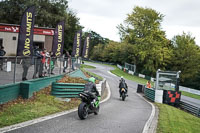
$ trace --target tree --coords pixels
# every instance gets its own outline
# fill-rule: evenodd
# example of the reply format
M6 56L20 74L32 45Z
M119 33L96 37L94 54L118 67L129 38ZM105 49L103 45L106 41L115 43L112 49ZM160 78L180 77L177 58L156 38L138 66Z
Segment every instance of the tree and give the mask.
M181 70L181 76L180 74L181 80L181 84L187 86L194 85L193 81L195 82L196 79L199 79L200 61L200 48L195 42L195 38L193 37L189 34L184 33L181 35L177 35L172 39L173 47L173 52L174 54L172 62L173 65L171 66L172 70L177 71ZM198 81L198 85L200 86L200 84Z
M103 48L106 43L107 44L109 41L109 39L107 38L102 37L102 36L94 31L90 30L92 31L84 32L84 33L82 37L83 42L81 43L83 44L85 39L88 35L89 33L91 36L90 45L89 52L89 56L92 55L93 52L96 56L96 54L93 50L95 46L99 45L103 45L103 46L99 46L97 47L99 50L99 47ZM94 56L93 57L94 59Z
M165 70L166 67L171 60L172 52L170 48L170 42L166 37L165 32L161 30L161 23L163 19L163 15L159 13L154 10L149 8L135 7L130 15L129 13L128 16L125 21L125 25L121 24L118 27L121 40L125 43L129 43L133 45L137 45L134 47L137 49L133 55L139 72L152 76L156 73L157 69L160 69Z

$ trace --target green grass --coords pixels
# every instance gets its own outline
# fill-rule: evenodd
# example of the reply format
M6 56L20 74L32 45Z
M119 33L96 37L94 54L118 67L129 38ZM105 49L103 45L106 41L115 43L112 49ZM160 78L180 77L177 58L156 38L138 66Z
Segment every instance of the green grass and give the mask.
M83 68L88 68L95 69L96 67L88 65L82 64L81 65L80 69L84 72L85 72L93 76L98 78L99 80L103 80L103 77L100 76L94 73L88 71Z
M126 79L134 81L140 84L142 84L146 85L146 84L148 80L142 78L132 75L129 74L124 72L116 66L110 65L111 66L115 68L114 70L111 70L111 74L112 73L118 76L122 76Z
M60 101L56 99L52 96L44 94L38 94L36 99L32 101L25 101L19 102L10 106L6 107L5 109L0 111L0 128L22 122L29 120L30 120L44 116L49 115L54 113L59 112L66 110L73 109L71 108L77 107L80 102L79 100L71 100L70 102L66 102Z
M98 79L102 81L103 79L104 78L94 73L88 71L83 68L80 68L82 71L88 73L88 74L98 78Z
M181 94L185 96L186 96L200 100L200 95L193 94L188 92L182 91L181 90Z
M181 110L176 108L175 107L164 104L156 104L159 108L159 118L157 128L157 133L200 133L200 118L199 118Z
M88 65L82 64L81 63L81 68L84 68L95 69L96 67Z

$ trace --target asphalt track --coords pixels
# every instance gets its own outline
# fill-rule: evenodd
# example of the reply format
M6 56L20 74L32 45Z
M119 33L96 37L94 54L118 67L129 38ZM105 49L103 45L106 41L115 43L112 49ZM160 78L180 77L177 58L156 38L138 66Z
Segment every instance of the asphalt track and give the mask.
M85 120L80 120L78 116L77 111L64 115L54 118L37 123L32 125L16 129L8 132L10 133L139 133L143 132L144 127L150 116L152 111L152 106L143 99L143 98L136 94L137 83L130 81L126 80L129 87L129 97L123 102L119 97L118 87L119 81L119 77L115 76L108 72L109 70L114 69L105 65L94 64L97 68L88 70L93 72L105 78L110 86L111 94L110 99L106 102L100 104L100 110L99 115L91 115Z

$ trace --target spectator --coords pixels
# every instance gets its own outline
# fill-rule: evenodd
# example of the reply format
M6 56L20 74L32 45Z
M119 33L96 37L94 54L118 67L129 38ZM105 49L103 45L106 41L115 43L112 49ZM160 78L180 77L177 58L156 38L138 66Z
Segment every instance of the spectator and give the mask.
M33 52L34 56L34 59L33 57L34 61L33 63L35 68L35 69L34 73L33 78L38 78L36 76L38 72L40 77L41 76L41 72L40 74L41 70L38 69L40 69L42 64L41 63L42 56L41 53L41 49L39 49L39 46L35 46L34 53Z
M151 88L151 84L149 80L147 83L147 88Z
M3 70L3 60L4 62L3 57L6 53L3 46L1 46L0 49L0 69Z
M54 75L53 71L55 67L55 65L57 58L58 57L54 56L53 52L51 52L51 61L53 62L50 62L52 67L51 68L51 74Z
M44 48L40 53L42 57L41 60L41 62L39 72L39 77L44 77L46 73L45 73L44 69L45 70L46 54L47 50Z
M65 73L65 71L68 67L69 58L71 57L68 51L67 50L64 54L64 58L63 65L64 69L63 67L63 73Z
M23 72L22 75L22 81L28 80L27 79L27 77L26 79L28 71L28 70L31 65L31 61L30 57L24 57L22 61Z

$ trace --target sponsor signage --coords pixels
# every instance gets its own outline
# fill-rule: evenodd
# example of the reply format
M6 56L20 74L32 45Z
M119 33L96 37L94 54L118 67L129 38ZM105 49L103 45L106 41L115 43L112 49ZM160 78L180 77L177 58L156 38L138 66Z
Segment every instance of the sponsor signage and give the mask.
M20 26L16 26L6 25L0 25L0 32L10 32L19 33ZM34 28L33 32L34 30L34 34L43 35L48 35L53 36L54 34L54 30L50 29L36 28Z

